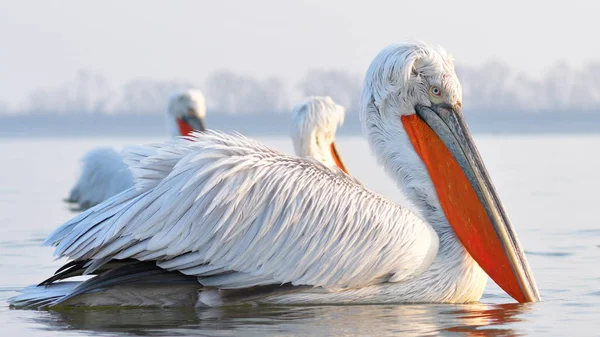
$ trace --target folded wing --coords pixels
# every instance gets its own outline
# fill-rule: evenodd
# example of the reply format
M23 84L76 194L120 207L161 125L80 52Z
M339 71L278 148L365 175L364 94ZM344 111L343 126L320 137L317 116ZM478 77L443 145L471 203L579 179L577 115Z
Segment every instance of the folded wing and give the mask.
M127 159L136 181L136 186L83 213L62 226L49 236L45 243L57 246L55 255L86 262L87 273L114 259L134 259L142 261L155 261L159 267L196 276L203 285L229 289L287 283L335 289L359 287L382 282L394 282L417 276L427 268L437 253L438 238L432 228L412 213L371 192L345 175L340 175L309 159L287 156L245 137L214 132L208 132L159 144L129 149Z

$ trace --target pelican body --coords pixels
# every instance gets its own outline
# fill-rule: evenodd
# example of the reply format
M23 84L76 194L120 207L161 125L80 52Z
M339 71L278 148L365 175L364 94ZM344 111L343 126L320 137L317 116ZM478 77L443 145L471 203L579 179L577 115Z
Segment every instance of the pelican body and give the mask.
M418 43L392 46L378 53L367 72L361 98L361 122L372 151L414 206L414 210L395 204L352 180L308 159L284 155L251 139L214 132L191 134L191 142L181 139L130 150L127 159L137 185L77 216L54 231L44 243L56 247L55 255L72 259L52 277L38 285L27 288L10 302L17 306L46 307L65 305L201 305L216 306L242 303L275 304L458 303L479 301L489 276L518 302L533 302L541 299L521 246L475 146L461 112L462 92L450 57L440 48ZM61 281L83 273L96 276L79 283Z
M335 103L330 97L310 96L303 102L299 104L293 109L292 114L291 136L296 155L303 157L313 158L331 169L338 168L348 175L348 171L340 156L335 143L335 138L337 127L343 125L345 114L345 110L342 106Z
M121 154L113 148L97 148L86 153L82 159L82 172L77 182L70 192L67 202L77 204L77 209L84 209L94 206L134 185L133 176L125 163ZM166 123L168 132L172 137L189 135L193 130L205 131L204 121L206 110L205 100L201 91L190 89L173 95L169 98L167 119Z

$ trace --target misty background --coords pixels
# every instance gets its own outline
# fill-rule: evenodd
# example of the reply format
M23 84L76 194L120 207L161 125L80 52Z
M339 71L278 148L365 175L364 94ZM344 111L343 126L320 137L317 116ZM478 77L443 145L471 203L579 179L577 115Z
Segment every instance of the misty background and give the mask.
M361 132L358 122L358 104L363 78L362 74L336 69L310 69L298 83L290 83L279 77L259 78L226 70L219 70L209 75L206 81L198 83L182 79L161 80L143 77L131 79L121 86L116 86L102 74L86 70L79 71L70 79L55 86L35 89L21 108L11 108L6 104L0 104L0 131L6 135L21 135L29 133L49 134L66 132L70 135L85 134L129 135L136 134L156 134L162 132L167 99L173 92L189 88L199 88L205 93L208 108L207 120L217 122L218 128L249 133L286 133L292 106L308 95L328 95L348 109L344 132L351 133ZM516 132L575 132L600 130L600 62L590 64L580 69L574 69L563 61L550 68L538 80L519 73L500 61L492 61L477 68L457 64L457 72L463 87L464 112L475 131Z
M183 79L160 80L142 77L131 79L121 86L116 86L102 74L87 70L80 70L70 79L55 86L34 89L23 107L10 109L7 104L0 105L2 114L53 114L57 115L78 114L164 114L168 96L175 91L191 88L199 88L204 92L210 113L225 114L287 113L295 103L307 95L328 95L352 113L357 111L363 75L338 69L310 69L298 83L290 83L276 76L260 78L227 70L218 70L209 75L206 81L198 83ZM463 87L465 111L469 114L503 115L508 113L539 114L569 111L576 115L600 112L600 62L592 63L580 69L574 69L564 62L560 62L546 71L539 79L531 78L522 73L516 72L500 61L492 61L480 67L458 65L456 70Z
M347 108L347 119L340 133L359 133L357 107L364 73L376 53L388 44L417 39L442 46L455 56L458 75L463 87L463 111L473 131L508 132L600 132L600 45L594 43L600 2L589 0L557 2L507 0L501 3L483 4L474 0L413 2L373 0L367 4L349 3L342 0L281 2L274 0L212 2L179 0L169 4L159 1L89 1L63 0L56 4L35 0L14 1L0 0L0 122L0 136L57 135L164 135L164 118L168 96L175 91L191 87L203 90L207 101L207 122L209 127L251 133L287 133L291 108L307 95L328 95Z

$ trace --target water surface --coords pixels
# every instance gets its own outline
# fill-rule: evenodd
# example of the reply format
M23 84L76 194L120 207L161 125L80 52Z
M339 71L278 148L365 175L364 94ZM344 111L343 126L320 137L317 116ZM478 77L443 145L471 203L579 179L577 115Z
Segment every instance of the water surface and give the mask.
M498 136L476 135L475 139L528 257L539 286L543 302L526 305L516 304L490 281L481 303L466 305L401 305L278 307L269 306L203 309L139 309L42 311L9 309L5 301L19 288L42 281L65 261L54 261L51 248L39 246L46 235L75 214L62 201L77 178L80 157L89 149L100 146L120 146L157 141L161 138L88 138L66 139L40 138L0 139L0 279L0 325L5 336L113 336L117 335L194 336L265 336L316 335L339 336L437 335L502 336L529 335L600 336L600 226L597 215L600 181L599 158L595 149L600 147L600 136ZM338 141L340 151L351 173L368 187L399 203L403 201L394 184L377 165L361 137L341 137ZM292 152L291 142L285 137L261 138L261 140L288 153Z

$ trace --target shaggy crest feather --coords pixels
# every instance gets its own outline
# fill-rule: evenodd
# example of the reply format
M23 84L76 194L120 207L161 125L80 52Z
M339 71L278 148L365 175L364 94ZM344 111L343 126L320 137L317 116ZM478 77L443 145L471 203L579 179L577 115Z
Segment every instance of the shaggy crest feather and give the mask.
M331 168L335 167L335 162L332 157L330 145L335 139L335 134L338 126L343 125L345 114L345 109L341 106L337 104L329 97L310 96L303 102L299 104L293 109L292 114L291 135L296 155L303 157L311 157Z
M188 115L191 113L202 120L206 117L206 104L204 95L200 90L194 89L190 89L172 94L169 98L167 108L166 124L168 133L173 137L182 136L181 132L177 123L177 118L183 117Z
M201 90L194 89L189 89L184 91L175 93L170 96L168 100L168 105L167 109L169 113L172 117L184 116L188 113L189 109L193 109L198 117L204 118L206 115L206 106L205 97Z

